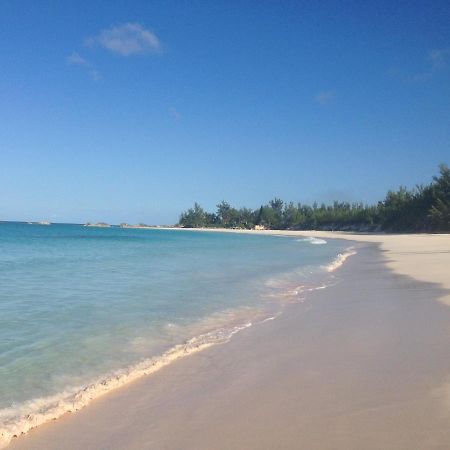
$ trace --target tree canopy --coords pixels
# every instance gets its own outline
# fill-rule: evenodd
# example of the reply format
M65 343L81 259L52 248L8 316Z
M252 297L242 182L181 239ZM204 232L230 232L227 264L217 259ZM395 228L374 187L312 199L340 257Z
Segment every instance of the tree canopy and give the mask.
M311 206L292 202L286 203L277 197L256 209L244 208L235 208L225 201L218 203L216 213L208 213L197 203L191 208L181 214L178 225L191 228L208 227L241 228L250 229L258 225L270 229L283 229L306 230L310 229L331 230L366 231L421 232L450 232L450 168L442 163L439 167L439 172L428 185L419 185L410 190L402 186L396 191L389 191L384 200L372 205L336 201L329 205L315 203Z

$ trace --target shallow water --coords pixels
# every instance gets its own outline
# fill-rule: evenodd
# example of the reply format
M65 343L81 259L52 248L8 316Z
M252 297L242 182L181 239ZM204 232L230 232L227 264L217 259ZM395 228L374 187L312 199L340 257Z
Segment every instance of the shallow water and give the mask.
M283 303L300 299L303 290L321 286L330 276L327 269L349 245L338 241L318 242L285 237L171 230L150 230L84 227L77 225L55 225L48 226L13 223L0 223L0 427L9 426L25 414L43 412L50 402L74 394L87 385L132 368L168 351L175 346L195 337L193 344L221 342L241 328L276 315L282 309Z

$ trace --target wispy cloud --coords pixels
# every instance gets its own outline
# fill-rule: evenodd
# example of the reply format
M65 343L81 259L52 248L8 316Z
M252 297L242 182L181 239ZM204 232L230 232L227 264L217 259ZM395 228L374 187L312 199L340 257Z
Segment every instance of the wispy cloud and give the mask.
M94 69L90 69L88 73L91 78L95 81L100 81L102 79L102 75L101 74L98 70Z
M430 51L428 59L430 60L432 66L432 70L436 71L446 67L450 59L450 49L448 48L446 49L435 49Z
M87 60L80 56L77 52L73 52L71 55L66 58L68 64L73 65L88 66L89 64Z
M328 104L334 100L335 98L335 93L332 91L320 91L314 98L316 102L322 106L324 106Z
M155 34L138 23L127 23L102 30L98 35L85 40L86 46L99 46L106 49L111 52L125 57L149 53L156 53L161 51L161 42Z
M181 119L181 115L180 113L175 107L171 106L169 109L169 113L173 119L177 120L177 121Z
M445 69L449 66L450 60L450 48L445 48L443 49L434 49L428 52L426 59L427 63L427 67L423 71L412 74L408 74L403 71L396 68L390 69L388 73L400 79L405 81L422 82L427 81L433 78L436 73Z
M89 61L84 58L77 52L73 52L71 55L66 58L67 63L70 65L82 67L86 69L87 73L92 80L97 81L101 80L101 75L99 71Z

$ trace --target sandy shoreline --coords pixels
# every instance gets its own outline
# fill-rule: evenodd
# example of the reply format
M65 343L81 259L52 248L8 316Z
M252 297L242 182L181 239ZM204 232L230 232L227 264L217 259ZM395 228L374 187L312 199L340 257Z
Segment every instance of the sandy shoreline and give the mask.
M346 448L450 448L450 433L447 429L450 418L450 308L431 299L449 302L449 281L450 235L410 236L356 235L319 232L265 232L261 234L281 234L350 239L357 242L358 252L337 273L337 286L311 293L304 304L291 306L289 314L238 334L227 344L209 349L173 363L150 377L146 377L93 402L90 406L74 415L68 414L56 422L44 425L13 441L8 448L15 449L110 449L249 448Z
M420 281L438 283L443 287L450 290L450 234L387 234L320 231L263 230L249 230L215 229L189 229L193 231L204 231L272 235L311 237L323 239L342 239L357 242L377 243L386 256L386 265L399 274L409 276ZM444 293L439 300L450 306L450 293ZM175 230L184 230L176 228L164 228Z
M380 244L380 248L386 255L388 266L398 274L409 276L420 281L438 283L443 287L450 290L450 234L413 234L409 235L401 234L394 235L366 234L359 234L340 232L307 231L299 232L281 232L288 235L292 233L325 239L336 238L360 242L370 242ZM450 306L450 294L446 293L439 299Z

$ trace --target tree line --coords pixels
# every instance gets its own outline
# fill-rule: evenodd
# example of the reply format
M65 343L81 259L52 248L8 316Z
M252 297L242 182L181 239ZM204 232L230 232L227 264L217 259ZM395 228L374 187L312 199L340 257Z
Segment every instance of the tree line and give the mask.
M315 203L311 205L289 202L276 198L256 209L244 208L233 208L226 200L218 204L216 212L211 213L204 210L198 203L180 215L178 226L191 228L208 227L240 228L249 229L259 226L268 229L364 231L421 232L450 232L450 167L441 163L438 175L433 177L432 182L426 185L419 185L412 189L401 187L397 190L388 192L384 200L372 205L336 201L328 205Z

